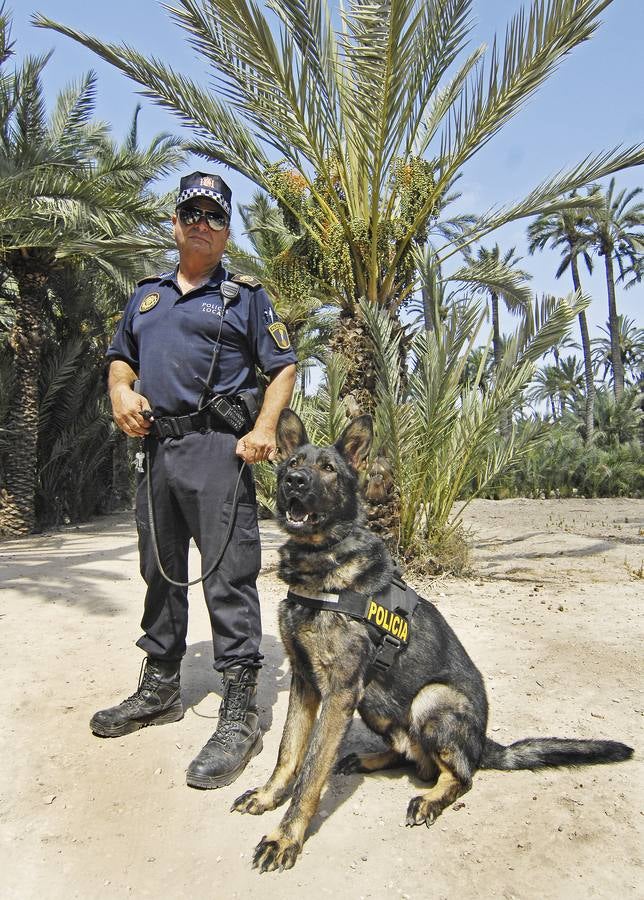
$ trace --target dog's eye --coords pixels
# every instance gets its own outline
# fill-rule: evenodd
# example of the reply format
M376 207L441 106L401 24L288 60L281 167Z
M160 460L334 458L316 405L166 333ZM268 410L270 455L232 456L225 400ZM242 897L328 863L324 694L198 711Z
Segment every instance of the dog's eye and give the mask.
M293 457L289 460L288 465L290 467L295 467L297 464L297 457Z
M334 472L336 471L334 466L330 463L325 463L322 467L325 471Z

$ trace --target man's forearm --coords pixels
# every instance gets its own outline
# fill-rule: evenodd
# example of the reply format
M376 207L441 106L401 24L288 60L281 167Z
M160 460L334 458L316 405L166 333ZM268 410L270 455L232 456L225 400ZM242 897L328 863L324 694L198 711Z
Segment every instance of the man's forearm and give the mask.
M274 432L277 426L277 422L281 411L288 406L291 400L295 383L296 371L295 365L291 364L278 371L272 378L266 389L261 410L254 428Z
M108 388L114 419L118 427L130 437L145 437L149 432L151 422L140 415L144 409L149 409L149 404L146 398L139 394L134 392L133 385L138 376L128 363L121 360L115 360L110 365L108 376Z
M121 386L125 386L131 389L138 376L128 363L122 360L115 360L110 363L108 374L108 392L111 398L114 389Z
M236 452L246 463L252 464L265 460L274 460L277 451L276 444L276 428L280 413L290 402L295 382L296 369L295 365L291 364L276 372L265 391L264 399L260 413L252 431L238 440Z

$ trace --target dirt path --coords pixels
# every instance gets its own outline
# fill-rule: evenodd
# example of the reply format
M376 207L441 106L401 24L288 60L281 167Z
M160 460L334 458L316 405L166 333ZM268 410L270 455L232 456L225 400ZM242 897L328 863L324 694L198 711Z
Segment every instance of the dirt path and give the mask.
M630 501L513 501L473 503L465 520L471 529L473 578L414 584L440 607L485 675L491 704L491 734L503 743L533 734L617 738L636 747L636 760L620 765L530 773L479 773L472 790L431 829L404 827L406 805L421 784L403 773L332 778L299 863L290 872L259 875L249 865L255 842L279 820L280 810L259 818L228 813L233 798L265 779L273 767L286 710L289 678L276 627L276 608L284 589L273 573L278 536L272 526L264 526L265 566L260 585L264 617L266 662L259 691L266 746L234 786L204 793L185 787L185 768L216 726L219 683L212 670L209 630L200 591L193 589L188 653L183 670L185 720L111 741L92 737L87 724L93 711L124 698L134 689L141 655L135 647L142 600L132 516L113 516L84 527L0 544L0 624L3 640L0 818L2 900L171 897L175 900L263 897L352 898L625 898L642 896L641 620L644 502ZM377 744L357 719L345 746Z

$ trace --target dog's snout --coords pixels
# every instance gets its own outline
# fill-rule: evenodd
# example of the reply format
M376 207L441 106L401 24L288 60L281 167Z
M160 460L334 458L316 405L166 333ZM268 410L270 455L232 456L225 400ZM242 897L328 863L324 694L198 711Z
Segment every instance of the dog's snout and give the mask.
M284 480L285 486L289 493L295 494L303 492L310 486L311 476L309 472L305 470L295 470L287 473Z

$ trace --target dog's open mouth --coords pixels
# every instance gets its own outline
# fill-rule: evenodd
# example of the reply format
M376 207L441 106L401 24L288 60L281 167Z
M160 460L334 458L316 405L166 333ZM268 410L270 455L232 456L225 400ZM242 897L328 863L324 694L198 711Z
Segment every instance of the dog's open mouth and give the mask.
M306 525L315 525L319 523L321 519L320 515L315 512L307 511L301 501L292 498L286 511L286 520L289 526L297 528L303 527Z

